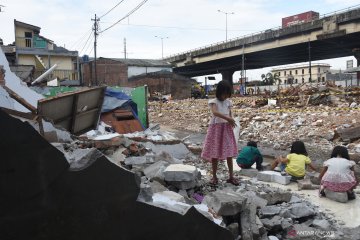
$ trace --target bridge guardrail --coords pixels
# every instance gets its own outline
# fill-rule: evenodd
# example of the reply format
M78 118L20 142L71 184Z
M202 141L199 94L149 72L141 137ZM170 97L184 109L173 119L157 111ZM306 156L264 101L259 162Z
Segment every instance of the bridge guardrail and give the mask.
M282 28L283 27L279 26L277 27L276 27L257 32L245 35L241 37L238 37L227 40L229 41L224 41L218 42L208 45L207 45L183 52L177 54L173 54L166 57L163 59L166 59L178 56L197 51L205 49L227 43L243 39L268 32L269 31L274 31L282 29ZM347 12L351 10L356 10L354 9L360 8L360 4L353 6L335 11L321 15L319 19L323 19L323 18Z

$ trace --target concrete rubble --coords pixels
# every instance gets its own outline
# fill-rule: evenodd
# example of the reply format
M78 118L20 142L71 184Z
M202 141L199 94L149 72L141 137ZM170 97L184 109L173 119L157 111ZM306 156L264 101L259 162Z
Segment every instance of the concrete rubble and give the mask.
M303 231L315 233L332 232L334 239L356 239L359 229L344 229L339 222L300 195L288 190L270 187L269 183L290 184L290 178L274 171L258 171L254 169L241 169L237 174L242 177L238 187L225 182L228 176L227 169L220 163L218 172L219 184L215 187L209 184L211 165L200 159L202 140L195 140L188 137L178 137L170 131L161 131L158 125L154 125L142 132L122 135L103 131L103 127L80 136L74 136L49 124L47 132L53 132L57 134L44 139L38 133L36 122L25 123L0 111L0 131L10 138L0 144L4 155L0 163L2 176L9 184L1 187L0 203L2 215L0 219L6 225L0 225L0 232L5 234L5 239L90 239L95 236L105 239L142 239L145 235L152 239L185 239L272 239L306 239L296 233ZM358 130L360 116L357 110L334 111L332 106L356 108L359 103L357 95L347 98L322 95L337 90L332 86L326 86L319 92L303 86L281 92L285 96L294 97L283 101L281 107L297 106L301 93L311 94L309 101L299 112L280 112L278 105L270 106L263 103L270 95L261 99L250 99L254 104L234 98L234 113L241 116L240 145L251 139L259 142L271 150L267 157L288 152L290 144L296 138L306 142L310 156L318 167L328 158L329 151L334 145L345 144L349 148L352 158L359 162L360 146ZM210 117L206 100L182 100L163 104L160 115L155 103L151 104L150 115L152 121L186 131L205 132ZM308 172L306 178L298 183L299 191L318 188L320 175ZM348 202L347 196L337 193L326 192L328 198L340 202ZM12 152L9 146L18 145L18 151ZM32 234L41 228L46 228L40 235ZM309 239L321 239L313 234ZM5 104L11 106L15 104L11 101ZM264 166L268 167L270 163L264 162ZM24 208L18 208L19 202ZM16 231L20 228L25 231Z

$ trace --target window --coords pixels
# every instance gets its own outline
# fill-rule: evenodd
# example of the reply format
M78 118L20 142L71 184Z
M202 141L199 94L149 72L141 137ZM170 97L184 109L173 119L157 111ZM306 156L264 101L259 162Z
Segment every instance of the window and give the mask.
M284 76L286 76L286 71L284 71Z
M292 71L290 71L290 75L292 75Z
M31 49L32 45L32 32L25 32L25 47L30 47Z
M297 75L298 74L298 70L295 70L295 74Z
M325 82L325 77L322 77L322 82Z
M287 84L287 80L284 80L284 84Z
M318 82L322 81L321 80L320 76L319 78L318 76Z
M305 81L303 77L302 79L302 83L305 83Z
M320 73L320 66L318 69L318 73Z
M295 79L295 83L297 84L298 83L298 79Z
M302 74L304 74L304 69L302 69Z

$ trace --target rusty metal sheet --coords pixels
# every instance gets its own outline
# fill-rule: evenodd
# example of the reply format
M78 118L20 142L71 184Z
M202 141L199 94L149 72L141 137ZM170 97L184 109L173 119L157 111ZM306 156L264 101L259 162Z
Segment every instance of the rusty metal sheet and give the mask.
M38 114L54 123L56 125L64 128L74 134L81 134L90 130L97 128L106 87L96 87L69 93L67 93L38 101Z
M145 130L143 129L141 124L138 119L135 118L132 112L132 111L124 109L118 109L105 113L101 114L101 120L115 129L115 131L121 134L132 133L137 131L141 131Z

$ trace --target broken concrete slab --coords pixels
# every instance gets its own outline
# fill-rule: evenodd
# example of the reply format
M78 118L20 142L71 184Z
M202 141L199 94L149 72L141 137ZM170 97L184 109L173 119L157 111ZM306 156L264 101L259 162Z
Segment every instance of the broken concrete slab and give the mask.
M315 215L315 211L306 204L307 203L301 202L303 203L296 203L291 206L290 212L296 219L299 218L307 217Z
M260 219L264 226L269 230L274 231L278 231L282 229L282 224L281 224L283 219L282 218L282 217L276 215L270 219L266 218L262 219Z
M241 239L247 240L251 240L260 239L260 234L258 226L256 222L256 216L257 218L256 211L256 205L249 203L247 203L241 213L240 212Z
M193 181L198 178L199 174L198 170L195 166L180 164L170 164L164 171L165 180L168 181L174 181L178 182L183 181Z
M237 239L239 235L239 224L237 223L233 223L229 225L228 224L227 228L232 234L235 240L236 239Z
M151 181L147 184L151 187L153 193L161 192L169 190L166 187L157 181L155 180L156 181Z
M157 198L159 199L164 198L168 199L172 201L178 202L182 202L185 203L185 200L183 196L179 194L172 191L170 191L166 190L168 191L158 192L153 195L154 200L155 199Z
M319 228L323 230L328 230L330 229L330 225L329 221L328 221L324 219L315 219L312 223L312 224L315 228Z
M264 217L271 217L275 215L278 215L280 213L281 209L281 207L277 206L266 206L262 208L261 209L261 216Z
M151 180L156 180L162 182L164 181L164 171L169 164L168 162L163 161L159 161L152 164L146 168L143 171L146 177Z
M324 190L324 191L327 198L332 199L330 200L336 201L341 203L345 203L348 202L348 196L346 192L334 192L327 189Z
M153 149L151 150L157 154L159 154L162 152L166 152L170 154L173 158L178 159L185 159L192 154L183 143L175 144L171 145L159 144L155 144L150 142L146 142L148 143L145 143L146 148Z
M259 172L257 176L257 179L260 181L268 182L272 182L273 176L272 178L273 174L272 176L272 171L262 171L264 172Z
M147 155L143 156L139 156L129 157L125 158L125 161L124 161L126 165L138 165L151 164L155 162L154 159L154 155Z
M0 148L2 155L0 159L1 180L0 193L0 231L3 239L51 240L102 239L110 240L125 239L143 239L145 235L152 239L168 239L171 235L176 240L192 238L199 239L233 239L232 234L227 230L208 220L193 207L183 215L136 201L139 191L139 187L136 183L134 174L113 164L104 157L100 158L91 165L80 171L69 171L69 165L62 153L47 142L29 125L7 115L0 110L0 132L6 136L6 141L0 141ZM183 226L186 231L178 227Z
M279 191L273 192L258 192L257 195L262 198L268 201L268 204L266 205L273 205L279 203L285 202L289 202L291 198L292 194L291 192L283 191L282 192L279 188Z
M262 198L257 196L255 192L251 191L247 191L243 193L246 198L247 196L247 198L252 200L250 201L258 207L262 208L266 206L268 202L266 202L268 201Z
M240 194L233 191L229 189L224 189L226 190L218 190L214 192L209 193L204 199L203 202L205 204L210 208L214 210L217 215L224 216L231 216L235 215L241 211L245 206L247 199Z

